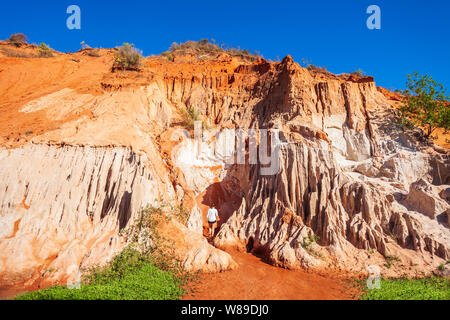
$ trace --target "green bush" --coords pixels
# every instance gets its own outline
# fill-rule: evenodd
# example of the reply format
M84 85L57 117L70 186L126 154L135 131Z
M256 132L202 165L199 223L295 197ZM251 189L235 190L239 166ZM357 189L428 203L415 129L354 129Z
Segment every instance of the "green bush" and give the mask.
M306 68L310 71L317 72L328 72L325 66L323 67L317 66L312 64L312 61L308 60L303 58L300 63L302 67Z
M127 248L119 255L114 258L107 268L94 271L88 278L87 284L82 284L80 289L70 289L65 286L58 286L33 292L26 293L16 298L16 300L174 300L179 299L184 292L182 280L172 272L159 269L149 256L145 256L135 249Z
M168 59L169 61L174 62L174 56L172 52L168 51L166 52L161 53L161 57L162 56Z
M91 47L86 43L84 42L86 41L83 41L79 44L81 44L82 49L90 49Z
M394 262L399 262L401 261L399 257L390 255L387 255L385 258L386 262L387 263L383 265L387 268L390 269Z
M432 277L431 278L417 279L381 279L380 285L381 285L380 289L376 289L366 290L360 297L361 300L450 300L450 281L448 278ZM365 287L365 282L360 284Z
M200 113L198 109L194 107L186 107L188 108L183 108L182 107L181 112L183 119L183 124L187 127L193 129L195 121L200 121Z
M309 71L320 72L327 72L327 70L325 66L322 67L310 64L307 67L307 68Z
M312 233L309 233L307 237L303 238L302 243L303 244L301 244L304 249L308 249L312 243L315 243L320 240L320 238L319 236Z
M47 44L43 43L41 43L38 47L39 57L53 57L53 54L51 49Z
M200 112L197 108L193 107L185 107L187 108L182 108L180 109L183 120L183 124L186 128L190 129L194 129L194 126L196 121L200 121L202 122L202 126L204 129L208 129L209 127L208 123L205 121Z
M141 51L134 47L134 44L124 43L121 47L117 48L117 50L115 54L116 56L114 67L124 70L134 70L138 71L140 69L143 57Z

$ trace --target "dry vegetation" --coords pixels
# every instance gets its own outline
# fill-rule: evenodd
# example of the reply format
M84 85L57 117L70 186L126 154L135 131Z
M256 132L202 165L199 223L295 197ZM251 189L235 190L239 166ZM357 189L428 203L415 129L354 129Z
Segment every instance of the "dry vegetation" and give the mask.
M113 67L113 71L116 69L124 70L128 70L139 71L141 67L142 61L143 60L142 51L134 47L134 44L126 43L119 47L115 53L116 57Z
M27 40L28 40L27 36L21 33L13 34L7 40L3 42L0 48L0 52L8 57L23 58L46 58L54 56L54 50L50 48L47 44L43 43L39 45L32 44L28 44Z
M97 48L93 48L91 47L83 41L81 43L83 53L89 56L94 57L100 57L100 50Z
M27 36L22 33L18 33L16 34L12 34L8 40L11 44L13 44L18 47L19 47L24 44L26 44L28 39Z
M36 58L39 57L35 54L22 51L15 49L17 48L5 47L7 46L3 46L1 47L0 48L0 52L4 54L4 55L8 57L23 58Z
M174 61L175 55L193 55L197 57L205 57L222 53L226 53L232 56L237 56L243 59L252 61L258 59L261 55L257 52L252 53L246 49L235 48L222 44L220 45L216 44L214 40L204 39L198 41L188 41L184 43L179 44L175 42L171 45L168 51L162 53L161 56L165 57L170 61Z

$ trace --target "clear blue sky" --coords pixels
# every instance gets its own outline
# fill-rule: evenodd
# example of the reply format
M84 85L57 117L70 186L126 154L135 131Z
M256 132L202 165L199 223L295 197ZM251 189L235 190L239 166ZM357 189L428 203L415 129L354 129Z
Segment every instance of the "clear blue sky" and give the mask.
M274 1L218 0L162 1L70 0L34 1L2 1L0 15L0 38L5 39L12 33L21 32L27 34L31 43L45 42L58 51L71 52L78 51L83 40L92 47L113 47L125 42L131 42L144 51L144 55L158 54L168 49L171 43L204 38L213 38L226 44L259 51L265 58L274 59L290 54L298 63L304 58L335 73L349 72L359 68L375 78L377 84L389 88L403 88L406 74L416 71L429 74L450 89L450 1L446 0L342 0ZM81 9L81 30L67 30L66 25L66 7L76 3ZM369 30L366 26L366 8L374 3L381 8L381 30Z

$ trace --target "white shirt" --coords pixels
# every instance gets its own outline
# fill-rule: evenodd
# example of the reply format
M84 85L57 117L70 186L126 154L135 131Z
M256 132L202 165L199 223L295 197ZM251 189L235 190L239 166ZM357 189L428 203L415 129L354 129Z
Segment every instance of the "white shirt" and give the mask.
M213 208L209 208L207 214L207 218L208 222L214 222L216 221L218 216L218 212L217 209Z

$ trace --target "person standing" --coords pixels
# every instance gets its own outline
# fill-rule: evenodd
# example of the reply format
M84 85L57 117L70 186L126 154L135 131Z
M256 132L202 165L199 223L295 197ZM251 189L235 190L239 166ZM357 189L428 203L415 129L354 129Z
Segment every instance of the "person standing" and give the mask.
M214 202L209 209L208 208L207 217L209 228L209 236L212 238L214 235L214 233L217 221L219 216L218 213L217 209L215 209L215 207Z

